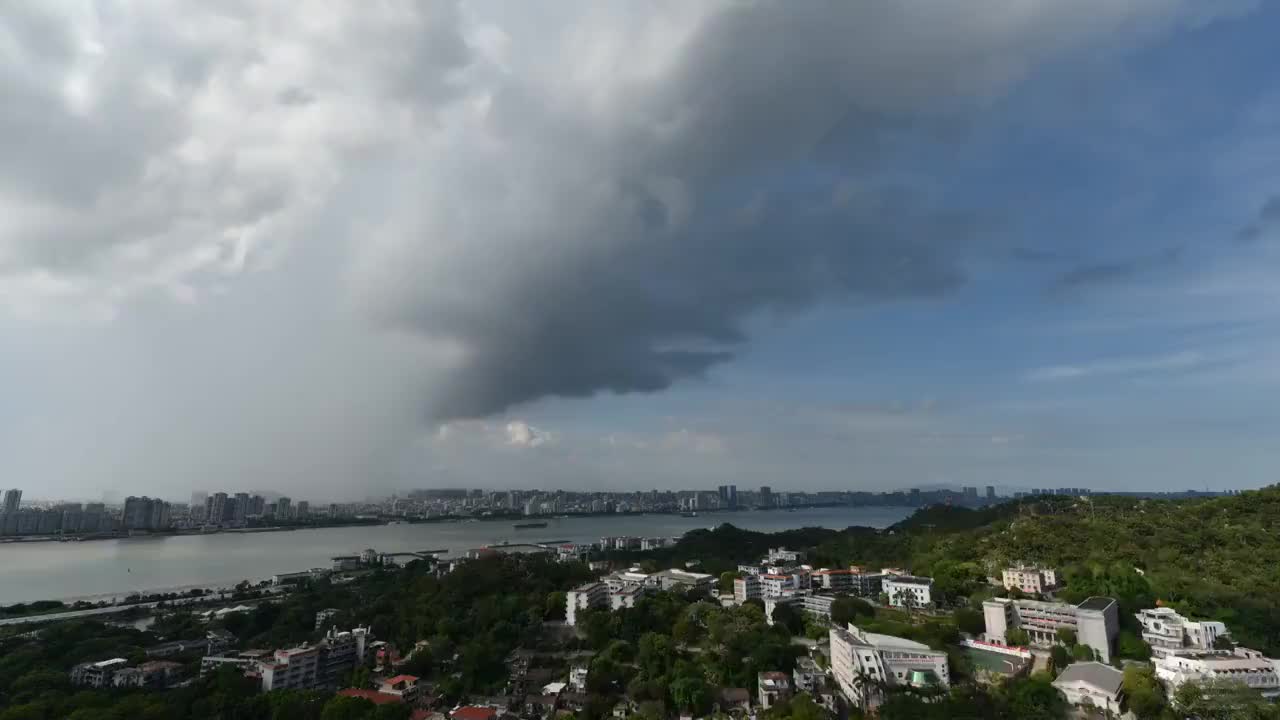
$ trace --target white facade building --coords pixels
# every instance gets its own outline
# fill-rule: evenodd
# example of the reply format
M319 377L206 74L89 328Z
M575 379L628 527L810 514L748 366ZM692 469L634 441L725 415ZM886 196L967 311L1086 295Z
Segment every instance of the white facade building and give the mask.
M1069 704L1084 708L1096 708L1118 716L1121 711L1123 672L1104 664L1096 662L1084 662L1069 665L1052 684L1063 694Z
M1171 608L1158 607L1141 610L1136 616L1142 627L1142 640L1152 647L1152 653L1158 656L1185 651L1213 651L1216 639L1229 637L1229 632L1224 623L1213 621L1194 622L1186 619Z
M568 592L566 602L566 623L571 626L576 626L578 619L578 613L582 610L603 608L608 606L609 591L607 586L600 582L593 582L582 585Z
M948 660L946 652L933 650L924 644L901 638L864 632L851 624L848 629L832 628L829 633L832 674L843 695L855 707L865 710L875 710L883 700L883 688L897 686L924 687L934 685L946 688L950 686Z
M1201 682L1211 680L1228 680L1246 685L1268 698L1280 697L1280 673L1276 670L1279 661L1265 657L1262 653L1244 648L1237 648L1230 651L1191 652L1183 654L1168 654L1154 659L1155 675L1164 683L1171 696L1184 682Z
M1063 628L1075 631L1079 643L1091 647L1103 663L1109 662L1119 628L1118 606L1113 598L1090 597L1076 607L1069 604L1019 599L998 598L982 602L987 640L1007 645L1007 632L1015 627L1026 631L1031 645L1049 647L1058 643L1057 631Z
M258 667L262 683L261 687L264 692L285 689L310 689L319 686L320 656L320 648L304 646L296 648L275 651L272 660L260 663Z
M1056 570L1031 566L1021 567L1006 568L1003 572L1002 583L1005 589L1017 589L1029 594L1040 594L1057 586Z
M890 606L900 608L922 608L932 606L931 590L933 582L931 578L905 575L884 578L882 591L887 594Z
M748 574L734 580L734 602L739 605L753 599L758 599L762 597L761 581L758 574Z

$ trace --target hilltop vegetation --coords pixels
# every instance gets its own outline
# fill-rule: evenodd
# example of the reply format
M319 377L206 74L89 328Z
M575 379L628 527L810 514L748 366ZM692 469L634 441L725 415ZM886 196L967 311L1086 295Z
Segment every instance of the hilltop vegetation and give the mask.
M1114 496L1034 498L976 510L938 506L927 508L885 531L856 527L838 531L810 528L775 534L754 533L729 526L691 533L674 548L645 556L664 561L700 560L707 572L719 572L759 557L768 547L781 545L808 550L811 563L820 566L902 566L935 579L935 591L945 604L975 601L991 594L987 578L997 576L1001 568L1024 561L1057 568L1067 584L1060 596L1073 602L1095 594L1117 597L1125 614L1162 602L1192 617L1226 621L1241 644L1280 655L1280 486L1234 496L1185 500L1153 500Z

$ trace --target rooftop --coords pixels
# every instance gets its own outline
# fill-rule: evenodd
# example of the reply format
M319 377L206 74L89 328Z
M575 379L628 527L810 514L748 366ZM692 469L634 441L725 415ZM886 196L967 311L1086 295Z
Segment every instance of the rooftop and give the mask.
M1116 603L1115 599L1104 597L1090 597L1077 606L1079 609L1101 611L1106 609Z
M338 696L362 698L370 701L377 705L381 705L403 703L403 699L398 695L380 692L366 689L348 688L338 692Z
M886 581L901 584L928 585L932 585L933 581L932 578L906 575L900 575L889 579Z
M488 720L496 716L496 712L493 708L477 706L463 706L452 711L451 716L454 720Z
M102 669L120 666L123 665L127 665L127 660L123 658L115 658L93 663L91 667Z
M1120 691L1123 681L1124 673L1108 665L1097 662L1083 662L1070 664L1053 683L1056 686L1070 683L1081 682L1103 691L1109 695L1115 695Z

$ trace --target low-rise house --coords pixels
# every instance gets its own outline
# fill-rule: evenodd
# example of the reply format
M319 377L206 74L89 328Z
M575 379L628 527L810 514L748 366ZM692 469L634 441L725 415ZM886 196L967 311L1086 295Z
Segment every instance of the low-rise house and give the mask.
M208 652L209 643L208 639L197 639L193 640L181 640L163 643L145 649L146 656L150 658L161 658L197 652L204 653Z
M1083 662L1069 665L1053 683L1071 705L1083 708L1095 708L1118 715L1121 711L1123 672L1104 664L1096 662Z
M740 711L745 713L750 711L752 702L752 696L750 692L747 688L723 688L719 694L719 704L722 711L728 713L735 711Z
M1230 634L1225 624L1215 621L1189 621L1171 608L1163 607L1143 609L1136 616L1142 627L1142 639L1151 647L1153 654L1158 656L1189 651L1198 652L1214 650L1220 638L1227 639Z
M586 688L589 669L586 665L577 665L570 670L569 679L569 685L574 692L586 692Z
M404 702L403 698L399 696L369 689L351 688L341 690L336 694L343 697L353 697L367 700L377 705L391 705L400 704Z
M383 680L379 686L379 692L401 698L406 704L413 705L418 703L420 698L420 682L419 677L403 674Z
M825 679L825 672L812 657L805 656L797 658L795 667L792 672L793 684L796 691L809 693L816 696L822 689Z
M1238 647L1232 650L1224 650L1168 654L1154 659L1156 677L1163 682L1171 695L1184 683L1217 680L1228 680L1248 686L1268 698L1280 698L1280 674L1277 669L1279 661L1268 658L1258 651Z
M933 583L932 578L906 575L898 575L885 578L882 584L883 592L887 595L890 606L899 608L918 609L931 607L933 603L931 592Z
M789 676L785 673L773 671L758 673L758 702L766 710L780 701L789 699L792 695L792 689Z
M451 720L496 720L498 716L496 709L485 706L464 706L457 708L450 713Z

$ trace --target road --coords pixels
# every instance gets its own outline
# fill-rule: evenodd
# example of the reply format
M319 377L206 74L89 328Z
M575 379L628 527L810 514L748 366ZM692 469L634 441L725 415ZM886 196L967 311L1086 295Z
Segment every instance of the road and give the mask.
M120 605L37 615L0 619L0 626L6 626L54 622L73 619L117 614L137 608L146 609L154 609L163 601L166 607L205 603L214 604L232 602L231 595L226 592L215 596L209 595L198 597ZM286 588L265 588L261 591L273 594L284 592ZM252 604L261 600L261 598L245 600L244 604Z

